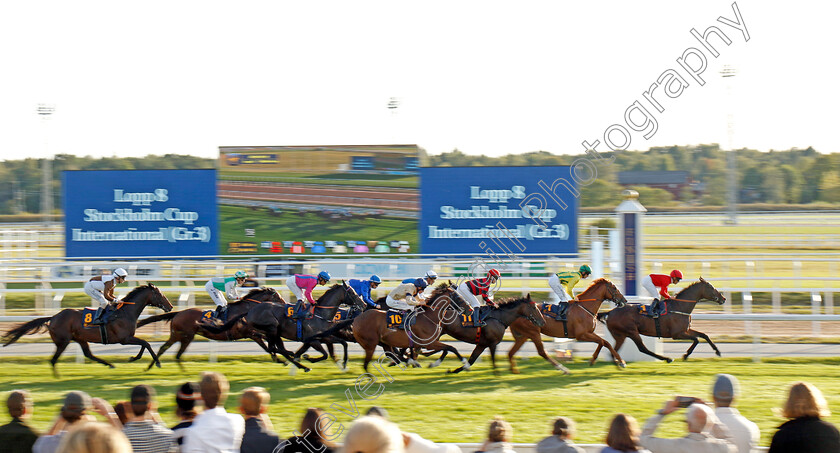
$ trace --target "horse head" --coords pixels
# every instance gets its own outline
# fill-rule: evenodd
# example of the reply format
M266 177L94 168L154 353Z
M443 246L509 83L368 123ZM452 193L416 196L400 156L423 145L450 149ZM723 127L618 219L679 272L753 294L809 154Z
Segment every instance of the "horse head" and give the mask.
M173 308L173 306L166 296L162 293L158 287L149 282L148 287L152 292L151 302L147 302L153 306L161 309L165 312L170 312Z
M535 325L539 327L543 327L546 323L544 318L540 310L535 302L531 298L530 293L528 293L523 300L521 304L520 314L524 316Z
M698 301L703 299L710 300L722 306L726 301L726 299L720 292L704 279L701 276L696 284L700 286L700 292L697 298Z
M355 290L351 287L342 279L341 284L345 292L343 298L342 303L350 306L352 309L361 311L365 308L365 304L362 298L357 294Z
M607 288L606 291L607 296L605 299L609 300L615 303L617 307L621 307L627 304L627 301L625 297L611 281L603 279Z

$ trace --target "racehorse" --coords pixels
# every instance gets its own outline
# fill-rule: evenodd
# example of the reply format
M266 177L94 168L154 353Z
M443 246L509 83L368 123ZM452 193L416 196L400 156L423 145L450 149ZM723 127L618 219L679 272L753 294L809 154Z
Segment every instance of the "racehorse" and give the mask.
M544 326L546 322L540 311L530 297L530 293L523 298L502 300L497 302L498 307L492 308L485 318L486 326L482 327L472 327L472 319L467 319L469 325L465 326L460 322L460 318L454 322L446 323L443 328L443 332L461 341L476 345L468 360L468 364L452 371L453 374L469 368L486 349L490 348L491 360L494 371L496 367L495 358L495 351L497 346L501 341L508 327L517 320L521 319L525 322L530 322L538 329ZM437 367L447 354L445 350L441 357L429 367ZM478 316L477 312L472 315Z
M88 342L112 344L132 344L142 346L138 358L147 348L152 357L152 363L161 366L158 358L147 341L134 336L138 317L148 304L168 312L172 310L172 305L159 288L151 284L137 287L130 292L116 305L116 309L109 315L110 319L104 327L107 341L103 341L99 327L83 328L83 310L75 309L64 309L53 316L40 318L21 324L7 332L3 337L4 346L10 345L24 335L38 332L45 324L56 347L56 351L51 360L54 376L58 377L56 362L72 340L80 345L85 357L114 369L112 364L93 355Z
M200 308L191 308L180 311L152 316L138 322L137 327L160 321L170 322L170 338L158 349L157 356L161 357L174 343L180 342L180 346L175 358L180 368L184 370L181 357L194 339L197 334L216 341L232 341L244 338L250 338L264 350L269 353L275 362L279 361L274 351L269 351L260 334L242 323L237 324L234 328L224 333L215 334L207 331L203 323L205 310ZM237 302L232 302L227 306L228 319L247 312L254 306L264 302L285 304L283 298L272 288L254 288ZM139 359L140 355L129 360L133 361Z
M299 364L283 345L283 338L298 341L324 331L331 326L336 313L341 304L349 305L358 309L362 309L364 303L354 290L342 282L331 287L317 300L314 309L314 317L300 320L300 331L298 331L298 320L292 318L289 311L294 305L258 305L253 307L246 313L241 314L233 318L221 327L207 326L206 330L216 333L224 332L234 327L240 319L246 319L248 326L265 335L271 349L277 350L294 364L308 372L309 368ZM306 358L311 362L317 362L330 357L318 339L310 343L323 356L314 359ZM348 358L346 341L336 337L328 337L326 341L342 344L344 351L344 365L345 369Z
M549 316L545 318L545 325L540 328L524 319L516 319L511 325L511 329L515 342L508 354L511 372L515 374L519 373L515 360L515 354L528 339L533 341L540 356L549 361L556 369L568 374L568 370L546 354L541 338L541 334L559 338L573 338L578 341L595 342L598 346L590 361L590 366L594 364L602 347L607 347L612 354L616 365L620 367L626 367L625 363L609 343L598 335L594 333L596 325L596 315L600 306L604 300L611 300L619 306L624 306L628 302L613 283L606 279L601 278L594 281L570 304L565 322L559 321Z
M440 342L439 338L442 332L441 325L444 313L450 306L454 305L457 312L467 311L468 307L465 301L458 295L453 286L446 283L439 284L426 300L426 304L416 307L414 311L405 317L405 329L388 329L387 312L382 310L367 310L355 318L352 323L353 334L357 341L365 350L364 368L366 372L377 346L381 344L388 350L395 348L410 348L419 346L435 351L445 350L454 353L461 362L466 364L465 360L454 347ZM411 320L417 320L412 325Z
M673 298L661 301L667 304L667 312L658 318L659 332L657 334L657 320L650 318L639 313L639 304L633 304L618 308L598 315L599 321L605 322L608 329L615 340L614 350L618 350L628 336L637 346L639 351L663 361L670 363L673 359L661 356L647 349L639 335L668 337L675 339L689 339L694 341L683 356L683 361L687 359L699 342L698 337L704 339L712 348L718 356L722 355L715 344L706 334L690 328L690 315L697 303L703 300L709 300L721 305L725 303L725 298L707 281L700 277L699 281L693 283L681 291Z

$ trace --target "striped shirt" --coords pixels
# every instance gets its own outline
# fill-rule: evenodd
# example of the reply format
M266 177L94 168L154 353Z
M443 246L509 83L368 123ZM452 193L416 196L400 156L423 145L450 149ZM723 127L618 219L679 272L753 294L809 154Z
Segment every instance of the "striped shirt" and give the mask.
M130 442L134 453L176 453L179 451L175 440L175 434L169 429L150 420L140 420L126 423L123 429L124 433Z

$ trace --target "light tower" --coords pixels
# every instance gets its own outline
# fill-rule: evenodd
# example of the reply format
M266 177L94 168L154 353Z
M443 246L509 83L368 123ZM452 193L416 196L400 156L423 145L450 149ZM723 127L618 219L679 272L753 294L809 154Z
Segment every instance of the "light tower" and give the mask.
M726 85L727 121L727 148L726 153L727 157L728 177L727 207L728 217L725 223L732 224L737 224L737 204L738 200L737 163L734 147L734 130L735 126L734 111L734 100L732 94L733 79L736 74L736 69L731 65L727 64L722 67L721 74L725 81Z
M42 166L42 183L41 206L41 211L44 223L49 223L51 214L53 210L52 179L51 158L49 154L49 131L47 126L48 121L55 110L55 106L51 104L38 104L37 112L41 119L44 138L44 150L45 154Z

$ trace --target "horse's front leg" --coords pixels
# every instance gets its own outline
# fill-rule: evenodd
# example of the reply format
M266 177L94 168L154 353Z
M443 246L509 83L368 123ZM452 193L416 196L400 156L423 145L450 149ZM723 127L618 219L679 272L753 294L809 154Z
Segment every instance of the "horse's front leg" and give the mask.
M688 339L692 340L692 344L683 356L683 361L687 360L690 355L699 343L698 336L695 334L689 333L689 329L684 332L682 332L672 337L674 339Z
M157 356L153 350L148 342L142 339L132 336L122 341L121 344L129 344L138 345L145 349L147 349L152 357L152 362L159 368L161 368L161 364Z
M688 333L694 334L705 340L712 348L715 352L718 357L720 357L721 353L715 344L709 337L707 334L692 329L688 329Z

